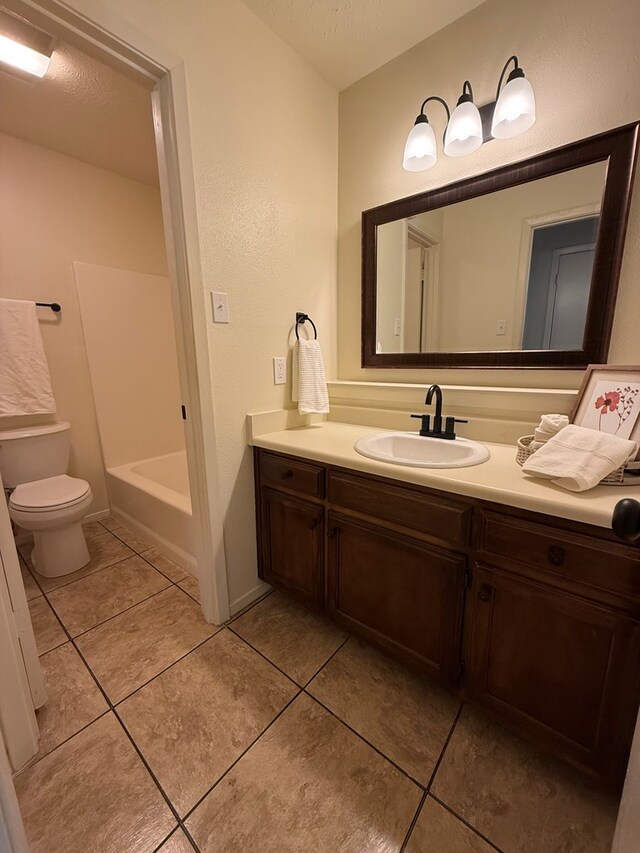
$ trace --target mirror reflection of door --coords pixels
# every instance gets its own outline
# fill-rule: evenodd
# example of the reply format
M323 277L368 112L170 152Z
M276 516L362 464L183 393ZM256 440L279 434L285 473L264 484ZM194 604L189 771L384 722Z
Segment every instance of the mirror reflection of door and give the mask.
M582 347L589 297L599 216L590 216L541 226L534 229L530 261L522 349L559 349L576 350Z
M435 344L434 335L437 328L437 275L436 271L438 242L409 220L407 228L407 247L404 288L402 352L424 352Z

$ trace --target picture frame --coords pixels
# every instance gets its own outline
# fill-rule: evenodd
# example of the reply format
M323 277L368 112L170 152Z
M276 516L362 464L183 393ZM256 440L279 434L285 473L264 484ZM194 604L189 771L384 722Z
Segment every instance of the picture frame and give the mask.
M635 441L640 445L640 365L589 364L587 368L570 417L571 423L615 435Z

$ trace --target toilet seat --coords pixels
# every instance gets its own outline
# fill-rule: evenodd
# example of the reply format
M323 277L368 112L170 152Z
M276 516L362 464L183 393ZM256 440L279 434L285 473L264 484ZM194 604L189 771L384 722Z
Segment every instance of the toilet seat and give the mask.
M84 480L63 475L21 484L17 486L10 496L9 507L13 509L28 513L48 512L52 510L70 507L83 501L90 492L89 484Z

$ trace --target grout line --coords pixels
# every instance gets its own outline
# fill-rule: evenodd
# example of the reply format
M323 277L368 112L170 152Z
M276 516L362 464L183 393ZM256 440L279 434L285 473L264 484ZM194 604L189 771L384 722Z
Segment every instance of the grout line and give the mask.
M487 837L483 834L475 827L444 802L431 792L429 796L454 817L468 828L476 835L485 841L488 845L499 853L504 853L501 849Z
M77 634L72 635L74 639L81 638L95 629L104 625L127 612L161 594L171 588L172 584L168 582L168 585L162 588L142 599L95 624L88 628L83 630ZM58 617L62 620L62 617Z
M241 760L246 754L266 733L300 695L305 691L300 688L276 715L270 723L265 728L243 751L216 781L191 808L185 815L183 819L185 821L190 817L199 806Z
M422 791L426 793L425 785L421 783L412 776L388 756L356 730L349 724L342 719L333 711L315 696L303 688L302 692L321 707L354 734L360 740L366 744L386 761L389 763L404 776L417 786Z
M191 574L187 571L186 574L177 581L167 575L145 556L150 550L155 550L154 548L150 547L141 552L137 553L137 556L141 557L143 560L154 568L175 585L177 585L189 576ZM160 553L156 551L158 554ZM180 568L182 567L177 567Z
M327 659L313 675L307 681L304 686L305 692L306 689L311 683L338 653L346 644L352 637L348 634L345 639L331 655Z
M233 616L229 618L225 624L229 625L243 616L274 593L277 590L273 587L264 593L258 598L249 604Z
M262 652L254 646L240 634L228 623L225 627L239 639L243 641L246 645L277 670L291 682L300 690L304 689L295 679L284 671L281 667L276 664Z
M24 767L16 773L16 777L20 775L33 767L41 761L58 750L62 746L88 728L103 717L111 712L111 708L108 707L96 717L84 725L74 733L70 735L43 754L38 754Z
M99 568L82 576L69 581L68 582L47 590L40 584L37 575L37 570L34 566L30 571L36 582L45 596L58 590L72 585L72 584L89 577L102 571L107 568L110 568L136 556L136 553L132 551L131 554Z
M405 850L424 806L437 773L456 727L462 711L464 703L461 702L442 748L422 797L410 824L399 852L401 853Z

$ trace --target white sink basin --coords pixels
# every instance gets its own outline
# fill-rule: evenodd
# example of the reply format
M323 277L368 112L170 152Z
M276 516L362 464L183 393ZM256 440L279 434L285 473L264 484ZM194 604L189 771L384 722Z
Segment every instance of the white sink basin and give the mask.
M490 451L480 443L462 438L451 440L420 436L418 433L400 432L382 432L360 438L354 445L356 451L364 456L381 461L407 466L431 468L460 468L481 464L490 458Z

